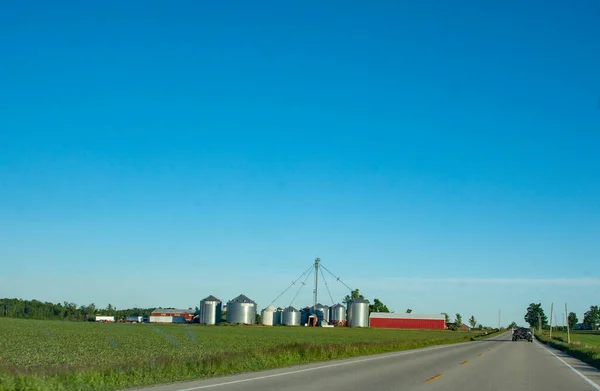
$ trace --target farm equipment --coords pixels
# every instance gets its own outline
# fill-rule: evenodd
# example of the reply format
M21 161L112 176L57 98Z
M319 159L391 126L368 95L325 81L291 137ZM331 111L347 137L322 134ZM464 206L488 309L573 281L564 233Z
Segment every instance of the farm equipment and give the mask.
M531 342L533 342L533 336L531 332L528 329L524 328L518 328L513 330L512 339L512 341L517 341L522 339Z

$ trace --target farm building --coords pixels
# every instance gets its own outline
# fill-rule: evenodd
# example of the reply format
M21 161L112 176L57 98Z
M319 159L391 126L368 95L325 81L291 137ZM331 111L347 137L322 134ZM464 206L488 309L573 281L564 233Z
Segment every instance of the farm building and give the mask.
M457 330L460 331L470 331L470 327L464 324L460 325L462 326L457 327Z
M391 328L414 329L434 329L441 330L445 329L445 316L442 314L427 315L410 313L382 313L372 312L369 317L370 327L379 328Z
M95 315L95 321L98 322L115 322L115 317L113 316Z
M171 308L167 309L157 309L153 310L149 319L149 323L183 323L190 322L192 319L194 314L194 310L190 310L174 309Z
M141 316L127 316L125 320L127 321L125 322L142 323L143 321L143 317Z

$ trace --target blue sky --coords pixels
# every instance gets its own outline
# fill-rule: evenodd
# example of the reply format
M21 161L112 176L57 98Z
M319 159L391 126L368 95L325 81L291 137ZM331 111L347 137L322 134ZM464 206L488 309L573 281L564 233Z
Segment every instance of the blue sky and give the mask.
M229 2L103 2L101 6L78 2L4 2L0 7L0 260L3 275L0 296L118 306L193 306L210 293L226 301L243 292L264 307L318 257L330 269L369 298L378 297L396 311L471 313L485 324L496 324L499 309L504 319L521 321L529 302L567 303L581 316L588 305L599 304L600 204L600 53L598 49L600 5L593 0L574 3L509 1L496 4L427 2ZM307 286L293 305L308 305L312 294ZM340 284L329 281L335 301L346 293ZM289 305L291 293L278 305Z

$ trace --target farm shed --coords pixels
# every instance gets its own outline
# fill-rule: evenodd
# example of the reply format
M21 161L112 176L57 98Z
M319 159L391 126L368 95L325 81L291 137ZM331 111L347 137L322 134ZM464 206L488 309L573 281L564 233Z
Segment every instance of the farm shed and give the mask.
M149 319L149 323L184 323L189 322L193 319L194 311L192 310L187 310L168 308L170 309L157 309L153 310Z
M441 330L445 329L445 316L442 314L436 315L438 314L431 315L408 313L380 313L372 312L369 317L370 323L370 327L377 328L391 328L414 329L432 329Z

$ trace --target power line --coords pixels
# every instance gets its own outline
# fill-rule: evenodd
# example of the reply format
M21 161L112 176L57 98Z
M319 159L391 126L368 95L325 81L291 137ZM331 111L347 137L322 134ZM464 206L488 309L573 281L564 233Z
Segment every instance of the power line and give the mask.
M320 266L324 269L335 278L336 278L336 280L342 284L351 291L352 291L352 288L351 288L346 284L338 277L336 276L330 271L325 267L322 265Z
M304 285L305 287L306 283L306 282L311 275L313 270L313 268L311 265L311 271L301 283L301 285L296 294L290 303L290 305L291 307L293 303L295 299L296 299L300 292Z
M315 268L312 266L310 267L295 280L282 292L273 300L271 302L272 305L275 302L282 296L293 286L306 274Z
M330 297L332 305L335 304L334 300L332 296L323 272L321 268L320 272L326 287L328 293Z

